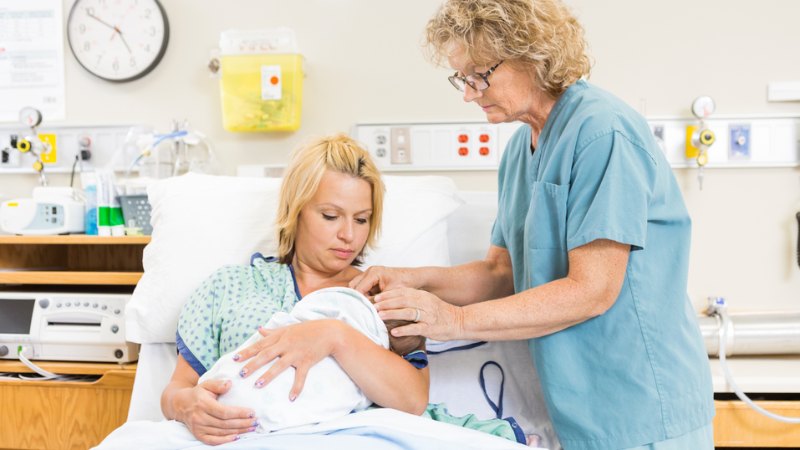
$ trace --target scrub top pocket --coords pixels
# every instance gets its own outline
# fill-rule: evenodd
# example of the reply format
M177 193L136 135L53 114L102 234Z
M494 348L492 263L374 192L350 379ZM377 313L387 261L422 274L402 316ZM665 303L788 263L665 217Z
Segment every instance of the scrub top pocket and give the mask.
M525 236L529 249L566 249L566 229L567 203L569 191L569 184L560 185L544 182L534 182L529 210L525 222Z

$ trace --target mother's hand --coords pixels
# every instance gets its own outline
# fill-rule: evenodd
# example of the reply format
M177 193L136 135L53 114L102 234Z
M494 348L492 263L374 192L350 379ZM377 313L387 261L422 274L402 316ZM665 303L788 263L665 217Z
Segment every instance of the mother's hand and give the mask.
M429 292L408 288L403 288L381 293L374 298L379 315L383 320L398 320L415 321L419 309L419 319L417 323L393 329L392 336L421 335L431 339L443 341L458 339L463 328L462 309L458 307L445 302Z
M290 367L296 368L295 381L289 395L290 400L294 401L302 391L309 369L327 356L332 355L342 335L342 326L346 326L342 321L330 319L303 322L275 329L260 328L259 333L264 337L251 346L234 356L235 360L243 360L252 359L244 368L240 374L245 378L263 366L276 358L280 358L270 369L254 382L257 387L261 387L272 381L281 373Z
M257 423L252 410L245 408L232 407L221 404L216 400L218 396L227 392L233 384L229 381L215 380L208 380L191 388L180 389L175 395L173 402L174 419L184 423L193 435L200 441L209 445L217 445L237 440L240 434L255 431Z

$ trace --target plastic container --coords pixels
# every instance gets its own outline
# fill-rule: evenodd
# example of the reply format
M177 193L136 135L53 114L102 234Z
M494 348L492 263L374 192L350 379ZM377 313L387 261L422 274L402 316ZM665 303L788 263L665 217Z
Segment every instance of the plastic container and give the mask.
M153 226L150 224L151 208L148 197L145 193L144 195L121 195L119 199L126 228L141 228L142 235L152 235Z
M237 132L266 131L294 131L300 127L303 83L303 57L297 53L293 29L282 28L274 30L238 31L232 30L221 33L221 71L220 86L223 115L223 125L226 130Z
M82 185L85 192L85 199L86 203L85 212L85 231L86 235L98 235L98 230L97 191L96 177L94 172L82 172L81 177Z

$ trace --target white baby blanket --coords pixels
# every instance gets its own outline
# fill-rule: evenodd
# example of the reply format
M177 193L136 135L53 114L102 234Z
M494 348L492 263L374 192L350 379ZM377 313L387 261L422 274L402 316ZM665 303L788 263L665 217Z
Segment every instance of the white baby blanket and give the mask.
M258 389L254 385L255 381L273 365L277 359L267 364L243 380L238 374L249 361L233 361L233 355L257 342L262 337L257 331L233 352L223 356L200 378L199 382L211 379L232 381L233 385L229 392L218 397L218 401L226 405L252 408L259 423L257 431L263 433L295 426L317 423L341 417L356 409L368 407L372 403L352 380L333 357L328 356L310 369L302 392L293 403L288 398L295 377L295 369L291 368L283 372L270 383ZM389 349L389 337L386 327L369 300L353 289L335 287L320 290L310 294L297 303L291 313L277 312L264 327L273 329L310 320L329 319L341 320L362 333L384 348Z

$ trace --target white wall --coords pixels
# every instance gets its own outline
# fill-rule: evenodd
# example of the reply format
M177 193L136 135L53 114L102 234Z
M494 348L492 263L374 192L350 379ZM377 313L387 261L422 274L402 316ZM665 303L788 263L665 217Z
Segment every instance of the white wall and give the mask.
M423 58L418 44L424 25L440 2L432 0L387 1L383 0L162 0L170 21L171 38L166 55L157 69L141 80L121 85L103 82L83 70L66 48L67 122L86 124L145 122L164 130L172 119L188 119L192 125L208 134L218 149L227 174L234 174L237 164L284 163L292 146L303 136L348 129L358 121L412 121L483 118L479 108L463 103L445 79L449 71L431 67ZM578 9L597 63L590 81L612 92L639 110L645 98L648 115L688 115L691 101L701 94L714 97L720 114L800 113L800 103L766 103L766 83L800 79L800 2L789 0L762 2L727 0L653 2L637 0L566 0ZM800 309L800 269L793 261L797 235L794 213L800 210L800 169L738 169L734 170L707 170L703 192L698 190L695 170L676 170L694 223L690 284L693 299L713 295L725 295L736 309ZM307 59L302 125L299 132L242 134L226 132L222 127L218 86L205 69L209 49L216 47L221 30L270 28L285 26L295 29L300 49ZM490 172L448 173L462 189L497 190L496 173ZM34 176L0 175L0 195L27 196L36 182ZM64 182L65 176L51 176L52 183ZM65 18L73 0L64 0Z

